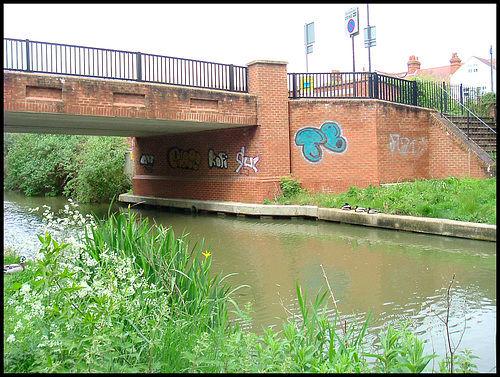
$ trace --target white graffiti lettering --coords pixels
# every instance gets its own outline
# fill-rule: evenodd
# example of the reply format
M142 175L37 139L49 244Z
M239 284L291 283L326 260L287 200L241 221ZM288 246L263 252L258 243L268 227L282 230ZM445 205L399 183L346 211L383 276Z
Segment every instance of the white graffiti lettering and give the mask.
M407 155L408 153L420 155L424 152L425 148L425 137L419 137L412 140L406 137L402 137L398 134L390 134L391 140L389 144L391 152L393 153L397 151L402 155Z
M248 172L246 168L250 168L254 170L254 172L258 172L257 164L260 158L259 156L253 157L245 156L245 147L242 147L240 153L239 151L236 155L236 160L239 164L238 168L236 170L237 173L243 173L248 175Z

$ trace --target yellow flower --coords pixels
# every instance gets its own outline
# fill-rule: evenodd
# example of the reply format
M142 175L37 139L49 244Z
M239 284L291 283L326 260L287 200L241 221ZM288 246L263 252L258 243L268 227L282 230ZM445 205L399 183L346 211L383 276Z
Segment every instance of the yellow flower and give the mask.
M211 256L211 252L206 251L208 252L204 253L206 252L202 252L203 255L207 258Z

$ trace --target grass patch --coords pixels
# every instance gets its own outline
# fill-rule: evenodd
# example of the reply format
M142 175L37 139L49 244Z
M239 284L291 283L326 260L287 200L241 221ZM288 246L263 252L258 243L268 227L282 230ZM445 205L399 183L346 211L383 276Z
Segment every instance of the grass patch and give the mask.
M452 177L442 180L433 179L404 182L387 186L375 186L371 185L362 189L352 185L347 192L336 194L307 192L303 190L294 189L291 194L278 196L273 203L280 204L311 205L328 208L341 208L343 204L347 202L353 206L357 205L365 208L372 207L391 214L438 218L481 223L496 224L496 178L482 179L467 178L459 179Z

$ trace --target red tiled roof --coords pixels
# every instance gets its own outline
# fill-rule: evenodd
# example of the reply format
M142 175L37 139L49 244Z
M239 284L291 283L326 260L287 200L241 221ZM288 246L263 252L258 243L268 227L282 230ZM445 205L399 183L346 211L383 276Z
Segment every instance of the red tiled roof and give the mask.
M449 81L451 74L451 65L446 66L431 68L419 69L412 73L411 74L406 71L398 73L392 73L377 71L376 72L383 75L401 78L409 79L417 77L421 77L430 78L436 79L440 81ZM491 63L490 59L486 59L474 57L490 67ZM493 59L493 69L496 69L496 59ZM460 66L461 66L465 63L461 63Z
M491 67L491 60L489 59L485 59L477 57L474 57L479 60L485 64L489 67ZM496 59L493 59L493 69L496 69Z
M451 67L452 66L449 65L445 66L432 68L420 69L411 74L407 74L405 78L406 78L423 77L421 76L429 77L429 76L436 79L444 80L448 79L451 74Z

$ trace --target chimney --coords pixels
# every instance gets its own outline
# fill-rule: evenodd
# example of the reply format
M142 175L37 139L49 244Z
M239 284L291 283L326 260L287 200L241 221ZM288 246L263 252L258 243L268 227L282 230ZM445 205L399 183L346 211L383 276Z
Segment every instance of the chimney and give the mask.
M415 73L418 69L419 71L420 67L421 63L418 61L418 57L415 57L414 55L409 57L408 66L408 74L410 74Z
M450 62L450 74L454 74L460 67L462 64L461 65L461 60L462 59L458 58L457 53L453 53Z

